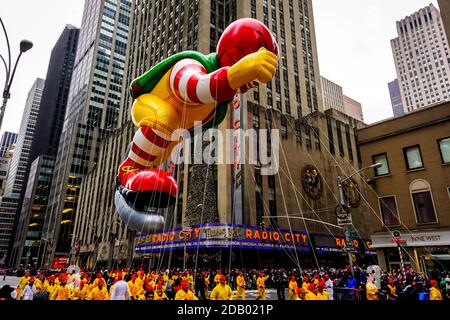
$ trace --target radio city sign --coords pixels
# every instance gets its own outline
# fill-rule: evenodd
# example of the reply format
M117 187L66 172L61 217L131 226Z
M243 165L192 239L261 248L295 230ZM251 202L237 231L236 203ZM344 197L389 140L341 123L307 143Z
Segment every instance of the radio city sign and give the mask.
M172 243L188 241L193 242L219 240L229 240L257 242L266 242L308 245L308 237L306 233L284 230L272 230L268 228L265 230L255 226L245 226L218 224L213 224L209 225L195 226L185 233L181 228L164 231L166 232L144 235L146 234L137 235L135 242L136 246L152 244Z

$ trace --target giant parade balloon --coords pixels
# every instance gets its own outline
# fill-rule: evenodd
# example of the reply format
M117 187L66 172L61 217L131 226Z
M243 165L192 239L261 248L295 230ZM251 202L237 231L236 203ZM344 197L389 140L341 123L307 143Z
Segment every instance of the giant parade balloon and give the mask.
M175 204L178 191L177 181L167 172L157 168L167 162L171 152L179 141L171 136L178 129L192 130L200 122L203 129L216 126L222 122L226 115L228 105L233 99L237 92L245 93L257 83L267 83L274 77L278 63L278 46L269 29L260 21L249 18L244 18L231 23L224 31L220 38L215 52L208 55L193 51L186 51L175 54L162 61L132 82L130 88L130 93L134 100L131 110L132 120L137 129L129 148L126 160L119 167L116 182L115 204L118 214L129 228L138 231L161 231L164 227L164 217L158 213L159 209L166 208Z

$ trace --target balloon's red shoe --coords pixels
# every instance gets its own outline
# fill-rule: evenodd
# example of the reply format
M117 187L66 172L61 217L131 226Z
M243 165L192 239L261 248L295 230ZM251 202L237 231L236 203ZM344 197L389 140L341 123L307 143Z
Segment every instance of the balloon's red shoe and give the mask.
M150 168L143 169L132 166L128 158L120 167L117 178L117 186L126 201L131 205L137 208L149 207L156 208L164 208L174 204L175 202L178 191L178 184L172 176L163 170Z

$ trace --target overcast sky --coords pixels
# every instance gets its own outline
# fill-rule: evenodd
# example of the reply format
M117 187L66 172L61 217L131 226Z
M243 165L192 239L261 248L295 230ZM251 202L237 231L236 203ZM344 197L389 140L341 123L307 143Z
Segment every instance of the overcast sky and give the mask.
M320 69L322 75L342 86L345 94L361 102L366 122L371 123L392 116L387 83L396 77L390 45L390 40L396 36L395 22L430 3L437 5L437 0L313 0ZM37 77L45 78L51 51L66 24L70 24L80 27L84 0L16 0L5 2L0 13L8 33L11 46L13 64L18 54L18 47L21 39L28 39L34 42L34 47L21 58L11 90L11 98L8 103L1 131L18 132L28 91ZM0 53L6 58L7 54L4 36L0 31ZM0 89L4 88L4 73L0 77Z

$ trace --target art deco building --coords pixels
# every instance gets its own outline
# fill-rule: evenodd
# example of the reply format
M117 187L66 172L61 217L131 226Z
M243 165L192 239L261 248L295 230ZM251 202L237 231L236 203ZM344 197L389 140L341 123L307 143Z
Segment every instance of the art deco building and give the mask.
M390 96L391 103L394 116L395 117L402 115L406 112L404 112L400 90L398 79L396 79L393 81L388 83L388 85Z
M85 4L78 42L66 114L56 158L54 175L48 202L48 214L45 221L43 235L44 248L40 251L44 256L45 265L53 264L53 258L57 265L59 260L66 261L71 251L71 244L75 219L78 214L84 214L78 211L79 195L79 189L85 174L99 163L99 141L118 125L119 109L125 65L131 4L129 0L86 0Z
M77 216L72 246L77 249L73 262L92 267L121 265L135 263L140 266L175 265L181 266L184 246L188 252L188 265L233 261L240 264L276 264L313 265L335 259L345 262L342 246L344 242L343 231L336 224L335 209L338 203L337 178L351 175L361 166L357 145L357 132L364 124L336 110L323 111L321 82L317 54L311 0L257 1L201 1L195 0L149 1L135 0L133 5L132 29L125 78L125 85L171 54L185 50L196 50L206 54L214 50L222 32L230 22L243 17L253 17L265 23L272 31L280 46L279 68L274 78L267 86L263 85L239 98L219 128L223 132L228 128L234 128L238 119L241 129L278 129L280 134L280 168L276 175L264 175L264 166L261 161L251 164L177 165L172 173L179 183L178 205L165 211L167 230L160 234L144 234L129 232L115 212L113 197L115 175L135 131L130 121L131 98L124 87L121 109L121 127L101 143L98 166L89 171L81 186L79 210L85 214ZM365 190L361 179L356 177L346 193L353 206L354 240L358 261L373 261L368 239L371 230L366 218ZM180 234L181 226L192 226L192 237L188 240ZM243 147L232 143L230 150L238 150ZM267 141L259 140L258 147ZM267 229L263 230L262 221Z
M442 19L439 11L432 3L430 5L397 22L397 29L398 37L391 40L392 49L402 100L403 107L405 113L424 107L450 99L450 53L448 41L446 36Z

